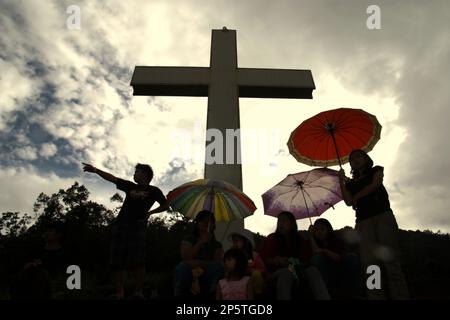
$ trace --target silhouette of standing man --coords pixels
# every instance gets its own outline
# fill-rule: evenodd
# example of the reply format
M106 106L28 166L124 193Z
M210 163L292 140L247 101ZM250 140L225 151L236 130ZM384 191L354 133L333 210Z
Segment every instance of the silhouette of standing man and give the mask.
M95 173L106 180L116 184L117 188L125 192L126 196L121 209L113 224L111 247L111 264L115 272L114 280L115 284L116 292L113 298L122 299L124 295L125 271L127 267L133 270L136 278L136 287L132 298L143 299L143 288L145 276L145 255L146 233L146 224L148 217L152 214L163 212L168 210L169 206L166 198L158 187L150 185L153 175L153 170L148 164L137 164L135 168L134 179L136 183L126 180L118 178L111 174L98 169L90 164L83 163L83 171L88 172ZM155 201L159 203L159 207L149 212Z

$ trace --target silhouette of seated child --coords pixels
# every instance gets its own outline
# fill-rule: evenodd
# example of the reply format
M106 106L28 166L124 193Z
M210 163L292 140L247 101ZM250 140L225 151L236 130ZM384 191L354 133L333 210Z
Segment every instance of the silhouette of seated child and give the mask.
M217 288L216 297L217 300L253 300L253 288L250 277L247 273L248 261L246 254L241 249L231 248L225 253L224 258L225 272L226 270L225 278L221 279Z
M248 261L247 272L251 279L253 294L254 292L255 299L262 297L266 290L265 285L265 279L267 270L263 261L261 257L254 249L254 244L251 232L243 228L243 230L234 232L228 236L232 243L232 247L238 249L242 250L246 255Z

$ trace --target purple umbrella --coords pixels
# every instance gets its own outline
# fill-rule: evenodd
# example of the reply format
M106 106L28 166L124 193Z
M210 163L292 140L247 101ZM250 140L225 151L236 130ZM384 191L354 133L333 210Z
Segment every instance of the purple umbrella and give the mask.
M294 174L290 174L283 180L262 195L265 213L266 214L277 217L280 212L285 211L291 211L297 219L307 218L311 221L311 216L319 216L328 209L332 207L342 199L339 183L338 171L326 168L318 168L310 171Z

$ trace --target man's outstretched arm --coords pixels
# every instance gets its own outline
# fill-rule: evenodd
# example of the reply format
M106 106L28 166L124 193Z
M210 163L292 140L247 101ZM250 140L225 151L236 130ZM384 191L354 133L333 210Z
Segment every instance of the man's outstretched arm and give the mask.
M113 183L117 183L118 178L111 174L107 172L101 170L91 165L86 163L82 163L83 165L83 170L86 172L96 173L97 174L104 179Z

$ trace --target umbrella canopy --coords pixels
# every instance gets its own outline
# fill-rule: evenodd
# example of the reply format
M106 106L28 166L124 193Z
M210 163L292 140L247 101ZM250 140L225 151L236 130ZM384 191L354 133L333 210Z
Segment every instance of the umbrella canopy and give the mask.
M236 187L231 184L221 180L203 179L199 179L182 185L169 192L167 198L170 205L173 209L190 218L194 219L198 212L202 210L208 210L214 213L217 222L221 221L226 222L238 219L243 219L253 213L257 209L252 200Z
M339 182L338 171L326 168L318 168L310 171L294 174L290 174L283 180L262 195L265 214L277 217L280 212L285 211L291 211L297 219L309 218L311 223L311 217L320 215L328 209L338 203L342 198Z
M287 144L292 155L300 162L313 166L320 166L325 167L345 163L349 161L348 157L351 152L356 149L361 149L368 153L372 149L380 138L381 126L377 120L376 117L360 109L340 108L319 113L315 116L301 123L291 134Z

